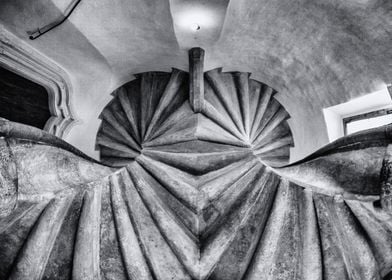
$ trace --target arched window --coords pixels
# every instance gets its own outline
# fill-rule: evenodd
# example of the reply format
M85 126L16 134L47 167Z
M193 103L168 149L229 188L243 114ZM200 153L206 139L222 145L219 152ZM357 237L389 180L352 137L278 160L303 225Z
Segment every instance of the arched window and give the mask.
M36 91L41 92L41 98L38 93L34 102L43 102L44 98L48 103L47 106L50 113L50 117L46 122L43 129L59 137L63 137L71 126L74 121L70 98L72 91L71 83L67 73L61 68L48 58L39 53L4 28L0 28L0 65L3 69L0 76L4 75L3 82L3 91L10 91L15 90L23 95L21 89L25 86L19 86L19 89L10 89L10 81L14 79L14 84L21 84L26 83ZM0 104L0 110L4 111L0 116L7 118L5 111L12 108L7 108L6 93L3 93L3 104ZM12 109L14 113L23 109L15 103ZM17 76L23 79L24 76L24 81L15 82ZM29 95L26 95L23 102L27 102ZM45 90L46 96L43 98L42 89ZM23 121L18 121L30 124L26 121L32 121L27 119ZM13 94L11 98L17 98ZM15 118L11 120L17 121ZM4 85L5 82L8 86Z

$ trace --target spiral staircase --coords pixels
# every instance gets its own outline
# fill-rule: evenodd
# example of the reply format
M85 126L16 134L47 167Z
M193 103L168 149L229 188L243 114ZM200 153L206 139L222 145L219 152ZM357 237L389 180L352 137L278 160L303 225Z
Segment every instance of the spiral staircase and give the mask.
M205 279L251 280L262 279L337 279L383 279L392 269L392 219L390 213L375 206L374 197L368 196L368 200L320 193L281 176L279 171L282 166L287 166L293 139L287 121L290 115L274 97L275 91L267 85L251 79L249 73L235 72L226 73L216 69L202 73L203 52L197 48L191 53L190 74L174 68L171 73L149 72L136 75L136 79L114 91L113 99L104 109L101 115L102 123L97 135L96 143L103 164L112 167L105 169L106 175L96 180L86 179L55 192L52 196L20 195L15 209L0 220L0 279ZM87 161L70 151L66 162ZM10 145L14 152L21 149L21 143ZM98 169L92 165L83 169L89 171ZM352 142L346 141L343 147L353 147ZM332 154L324 150L318 157ZM69 177L57 181L73 180Z

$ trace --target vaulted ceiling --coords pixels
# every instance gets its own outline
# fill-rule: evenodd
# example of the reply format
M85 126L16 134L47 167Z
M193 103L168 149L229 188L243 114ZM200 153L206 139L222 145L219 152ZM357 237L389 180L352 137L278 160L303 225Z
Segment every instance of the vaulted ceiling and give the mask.
M388 0L234 0L230 1L130 0L82 0L66 22L35 40L29 40L26 31L32 31L49 23L62 14L69 2L57 0L1 0L0 5L0 25L5 28L61 66L69 74L72 85L72 102L76 117L80 122L71 129L66 139L89 154L93 154L96 132L100 123L98 116L102 109L111 98L110 93L119 86L132 79L135 73L160 70L169 71L171 67L187 70L188 66L187 50L191 44L200 45L206 50L205 70L222 67L224 71L235 70L251 72L252 78L264 82L278 91L277 99L284 105L292 118L290 122L294 136L296 148L294 157L298 158L313 151L328 141L322 109L383 88L392 82L392 1ZM212 31L202 26L195 36L179 27L177 14L183 4L190 5L200 5L215 12L216 25Z

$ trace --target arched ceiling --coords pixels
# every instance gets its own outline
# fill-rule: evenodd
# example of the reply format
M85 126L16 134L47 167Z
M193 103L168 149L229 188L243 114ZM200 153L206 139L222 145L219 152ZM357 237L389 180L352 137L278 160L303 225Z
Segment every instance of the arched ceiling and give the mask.
M217 4L214 9L224 15L219 35L199 43L206 50L205 71L219 66L226 70L250 71L253 78L271 86L279 92L277 98L285 107L292 117L291 121L296 147L294 158L300 157L313 151L328 141L322 109L380 89L392 82L392 2L388 0L234 0L230 1L211 1ZM135 73L160 70L169 71L171 67L187 70L188 66L187 47L173 22L171 6L182 1L156 0L104 0L96 1L82 0L73 13L64 24L33 41L29 40L26 33L49 23L62 13L68 3L58 0L2 0L0 4L0 23L4 27L60 65L69 73L73 88L73 101L76 117L81 121L68 133L67 140L89 154L93 154L96 132L99 124L98 115L111 98L110 93L120 85L132 79ZM194 1L207 5L205 1Z

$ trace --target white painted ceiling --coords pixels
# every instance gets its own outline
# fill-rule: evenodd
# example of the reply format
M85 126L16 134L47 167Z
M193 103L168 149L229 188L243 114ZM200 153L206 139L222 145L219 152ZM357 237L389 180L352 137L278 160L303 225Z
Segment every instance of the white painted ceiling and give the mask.
M193 44L202 46L206 51L205 70L221 66L225 70L237 70L251 72L253 78L268 84L279 91L278 98L292 116L291 124L296 144L294 159L300 157L327 143L328 138L322 113L322 109L383 88L392 82L392 0L230 0L198 1L178 0L83 0L64 24L33 41L29 40L26 32L48 24L63 12L69 1L61 0L1 0L0 5L0 28L6 28L62 67L68 72L72 82L72 101L79 123L72 128L65 139L90 155L94 154L95 134L99 124L98 116L102 109L111 98L110 93L120 85L132 79L135 73L160 70L167 71L174 67L186 70L188 66L187 49ZM214 23L210 27L201 25L199 33L181 27L179 19L185 6L187 11L201 7L214 13Z

